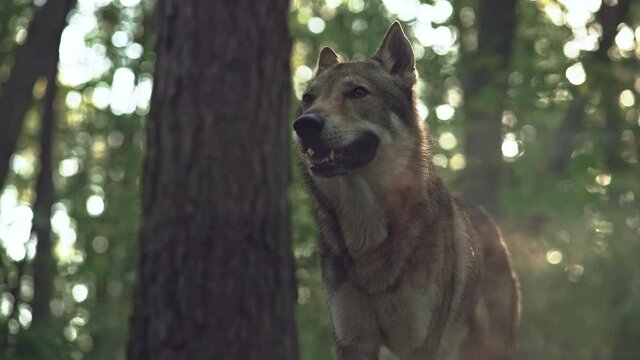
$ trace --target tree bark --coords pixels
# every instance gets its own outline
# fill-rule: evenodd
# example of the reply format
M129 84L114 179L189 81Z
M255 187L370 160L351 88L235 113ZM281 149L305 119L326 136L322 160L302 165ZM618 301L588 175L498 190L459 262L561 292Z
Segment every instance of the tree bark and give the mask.
M57 56L61 35L66 23L66 16L74 3L74 0L49 0L40 8L36 12L29 29L29 33L26 41L22 47L18 49L11 74L3 87L5 91L0 98L0 124L3 128L0 132L0 187L4 182L8 172L10 159L23 124L25 115L31 103L33 86L38 77L44 75L48 63L57 62Z
M34 207L34 227L37 237L37 251L33 261L34 295L32 304L33 314L32 326L45 330L49 324L51 315L49 308L53 287L53 281L56 271L56 266L52 251L51 227L50 223L52 203L54 198L53 177L53 137L55 126L55 111L54 104L57 91L56 79L57 71L57 61L50 63L48 72L46 93L44 98L43 111L40 139L40 171L36 187L37 198Z
M515 34L516 0L481 0L479 6L478 13L478 50L472 54L465 54L464 62L467 67L463 74L463 82L465 101L463 108L467 132L465 141L467 164L465 171L464 198L483 207L495 214L499 211L499 190L502 159L501 146L502 142L501 119L508 86L508 78L512 55L513 41Z
M297 359L297 346L294 313L296 290L290 246L287 191L289 172L289 134L288 123L290 41L287 28L288 2L283 0L257 2L242 0L236 2L185 0L160 0L157 9L158 28L156 73L148 131L148 145L143 178L143 211L137 284L128 351L129 359L143 360L254 359Z

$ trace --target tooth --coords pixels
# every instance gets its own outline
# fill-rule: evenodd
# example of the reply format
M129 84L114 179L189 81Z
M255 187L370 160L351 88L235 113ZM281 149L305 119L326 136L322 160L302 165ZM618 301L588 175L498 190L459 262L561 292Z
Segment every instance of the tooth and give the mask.
M335 156L333 148L330 152L329 157L332 161L333 160Z
M307 154L310 156L313 156L315 152L310 148L307 150Z

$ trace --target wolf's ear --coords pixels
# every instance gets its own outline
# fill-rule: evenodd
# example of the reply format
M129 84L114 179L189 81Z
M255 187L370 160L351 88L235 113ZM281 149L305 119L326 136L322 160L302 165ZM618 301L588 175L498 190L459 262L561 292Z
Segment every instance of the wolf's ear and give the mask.
M415 81L416 77L415 72L415 60L413 51L411 45L402 28L399 22L395 21L389 28L385 37L373 57L373 58L381 63L385 69L391 73L409 80Z
M333 65L339 63L338 57L336 53L332 49L328 47L324 47L321 51L318 58L316 75Z

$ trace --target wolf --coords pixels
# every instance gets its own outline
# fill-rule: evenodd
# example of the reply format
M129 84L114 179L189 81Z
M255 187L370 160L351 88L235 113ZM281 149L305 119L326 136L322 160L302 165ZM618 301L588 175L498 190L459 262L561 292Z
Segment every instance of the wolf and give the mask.
M514 357L519 310L519 285L499 229L490 216L480 208L466 204L452 196L433 169L426 127L416 113L415 87L417 79L413 50L399 23L395 21L372 57L364 61L341 62L335 52L327 46L320 51L315 75L303 96L293 127L296 135L298 163L314 205L314 213L320 236L318 247L325 294L335 333L337 355L340 360L378 360L381 346L386 346L399 360L506 360Z

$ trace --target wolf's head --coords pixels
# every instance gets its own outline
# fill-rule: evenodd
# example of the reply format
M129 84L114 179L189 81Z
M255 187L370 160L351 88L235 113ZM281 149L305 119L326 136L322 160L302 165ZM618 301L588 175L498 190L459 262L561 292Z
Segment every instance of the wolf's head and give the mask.
M293 127L297 135L302 166L313 176L324 177L340 176L373 167L381 171L396 171L398 163L411 157L419 147L423 147L424 127L416 115L414 87L417 81L414 56L411 46L399 23L395 22L390 28L375 54L369 60L354 62L340 62L335 52L326 46L319 55L316 74L302 98L299 115L294 122Z

